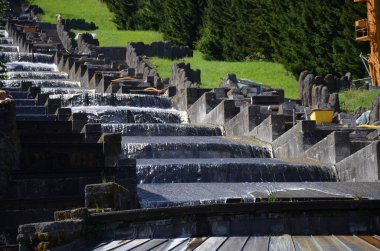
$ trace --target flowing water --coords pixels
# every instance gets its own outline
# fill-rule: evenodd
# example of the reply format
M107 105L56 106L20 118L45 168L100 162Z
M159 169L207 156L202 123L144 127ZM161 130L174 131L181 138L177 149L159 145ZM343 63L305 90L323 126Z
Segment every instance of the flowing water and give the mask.
M223 136L223 128L218 126L201 125L185 124L171 124L167 123L163 124L150 124L146 123L142 124L131 123L129 124L102 124L102 128L103 132L108 133L120 133L124 136Z
M0 60L5 63L19 61L25 62L44 63L53 63L54 57L51 55L36 53L15 52L14 52L0 52Z
M62 106L65 107L90 106L118 106L141 107L147 107L169 109L172 107L171 100L165 97L145 95L131 94L111 94L89 93L84 94L67 94L51 96L49 97L56 99L58 98L62 100Z
M82 106L80 107L71 107L72 113L86 113L88 117L88 122L91 123L183 123L187 122L187 114L173 109L161 109L157 108L137 107L119 106L121 107L113 106Z
M76 82L72 81L57 79L12 79L8 80L3 80L2 82L4 83L5 87L20 87L21 82L31 82L33 86L36 86L44 88L52 88L56 87L63 88L76 88L80 87L80 82Z
M143 191L153 188L145 185L157 183L169 185L173 183L220 183L271 182L294 182L337 181L334 169L313 165L288 163L273 159L271 148L258 143L238 141L224 136L224 129L218 126L189 124L187 113L174 109L171 101L168 97L160 96L129 94L100 94L91 89L82 88L79 82L69 80L67 73L58 72L57 66L53 64L53 56L44 54L19 52L19 47L12 45L12 40L8 38L0 38L0 60L6 63L8 80L3 81L6 87L19 88L24 81L41 88L41 94L49 94L49 99L61 99L61 106L70 108L73 113L86 113L89 123L99 123L104 133L122 133L122 158L137 158L137 181L143 185L139 189L139 197L142 207L159 207L165 205L175 205L171 202L163 203L159 193L155 198L151 193ZM189 193L188 198L184 195L182 200L177 205L190 205L193 200L191 191L182 191L182 193ZM203 198L208 203L219 203L218 190L212 198ZM25 103L25 100L18 100L19 104ZM162 191L169 191L164 187Z
M36 71L11 71L7 72L8 79L68 79L68 74L66 73L56 72Z
M198 158L189 160L183 159L161 159L153 162L147 159L137 160L137 176L139 184L148 183L189 183L200 182L204 183L217 182L231 183L242 182L261 182L265 181L280 182L301 182L306 181L310 182L329 181L336 181L337 177L331 168L316 165L292 164L272 159L264 158L252 158L244 159L240 158L228 159L202 159Z
M5 64L7 68L8 71L42 71L53 72L57 72L58 70L57 66L55 64L41 63L25 62L21 61L18 61L14 62L9 62Z
M0 51L5 52L19 52L19 46L12 45L6 44L0 44Z

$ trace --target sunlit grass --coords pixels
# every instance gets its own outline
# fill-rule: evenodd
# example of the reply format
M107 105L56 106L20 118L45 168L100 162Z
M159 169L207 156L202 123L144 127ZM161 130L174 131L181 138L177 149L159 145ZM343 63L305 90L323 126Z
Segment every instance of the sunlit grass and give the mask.
M87 23L94 22L98 29L93 31L88 31L91 33L96 33L96 37L99 41L101 46L125 46L130 42L139 42L150 43L163 40L163 37L161 33L154 31L127 31L117 30L116 26L112 21L114 15L110 12L105 4L98 0L33 0L33 3L41 7L44 11L44 15L41 15L41 21L55 23L56 21L56 14L60 14L62 18L71 19L84 19ZM75 32L82 32L73 30Z
M201 69L201 75L202 87L208 88L213 87L218 87L220 83L220 79L224 77L229 73L235 73L238 78L245 78L276 88L282 88L286 90L286 96L290 98L297 98L298 92L297 82L295 78L289 74L288 74L283 65L277 63L256 61L257 62L236 62L214 61L205 60L201 52L195 50L193 58L186 58L182 60L172 60L156 58L151 59L152 62L163 77L170 77L171 66L174 62L185 61L191 64L192 69Z
M373 100L374 101L376 97L376 96L380 95L380 90L375 91L361 90L348 90L340 93L339 95L341 107L342 110L345 111L353 112L357 107L371 108Z

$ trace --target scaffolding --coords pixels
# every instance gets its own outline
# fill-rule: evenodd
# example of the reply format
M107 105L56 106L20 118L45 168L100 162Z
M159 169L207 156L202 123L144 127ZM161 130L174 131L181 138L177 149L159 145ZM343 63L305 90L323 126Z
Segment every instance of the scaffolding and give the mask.
M356 34L356 41L369 41L371 49L371 53L368 57L368 69L372 87L378 87L380 83L380 53L378 45L380 44L380 28L377 24L380 18L380 0L354 0L354 2L366 2L367 6L367 19L358 20L355 22Z

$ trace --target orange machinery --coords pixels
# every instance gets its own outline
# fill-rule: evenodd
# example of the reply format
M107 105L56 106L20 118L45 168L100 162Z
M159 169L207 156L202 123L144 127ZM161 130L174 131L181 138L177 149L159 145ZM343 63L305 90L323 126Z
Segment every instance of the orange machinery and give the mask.
M380 0L354 0L354 2L367 2L367 19L359 20L355 22L356 32L356 41L370 41L371 53L368 58L368 71L371 79L372 87L378 87L380 84L380 51L378 46L380 45L380 25L376 25L380 20Z

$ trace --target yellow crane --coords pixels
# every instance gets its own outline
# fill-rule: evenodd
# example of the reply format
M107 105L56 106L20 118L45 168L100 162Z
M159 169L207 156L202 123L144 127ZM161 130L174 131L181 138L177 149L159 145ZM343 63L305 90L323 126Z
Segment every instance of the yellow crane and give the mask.
M367 70L369 74L371 81L372 87L378 87L380 83L380 52L379 48L380 42L380 25L376 24L380 22L380 0L354 0L354 2L366 2L367 8L367 19L358 20L355 22L356 32L356 41L370 41L371 52L368 58L361 57L368 62L368 66Z

